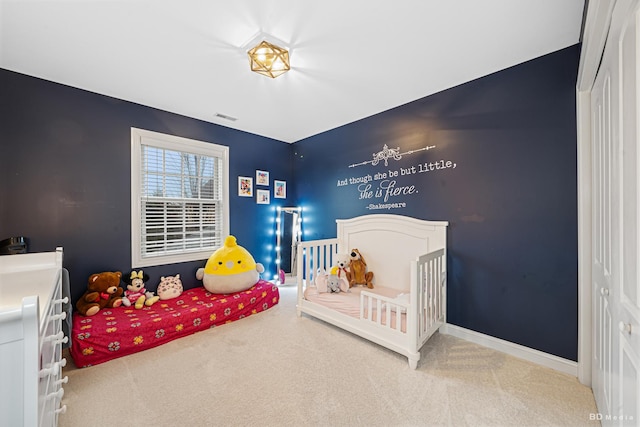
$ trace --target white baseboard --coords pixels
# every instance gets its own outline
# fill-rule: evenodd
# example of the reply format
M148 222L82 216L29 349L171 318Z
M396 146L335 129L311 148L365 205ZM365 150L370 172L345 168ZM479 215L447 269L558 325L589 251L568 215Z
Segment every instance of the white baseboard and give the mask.
M543 366L577 377L578 373L578 367L577 362L572 361L520 345L454 325L446 324L440 328L440 332L446 334L469 341L482 346L487 347L536 364Z

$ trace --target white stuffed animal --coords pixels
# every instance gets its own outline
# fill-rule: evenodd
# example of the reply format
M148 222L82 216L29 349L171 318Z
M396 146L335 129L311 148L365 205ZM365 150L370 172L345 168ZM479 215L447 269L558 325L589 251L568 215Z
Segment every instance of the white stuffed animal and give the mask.
M336 263L330 270L329 274L322 270L318 271L315 282L318 293L328 292L327 293L349 292L348 266L350 261L349 255L345 254L338 254L336 257Z

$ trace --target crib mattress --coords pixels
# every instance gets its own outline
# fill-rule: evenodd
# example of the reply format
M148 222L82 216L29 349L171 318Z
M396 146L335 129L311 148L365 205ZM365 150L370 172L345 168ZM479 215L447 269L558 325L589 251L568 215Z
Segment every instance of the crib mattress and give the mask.
M309 286L304 291L304 297L305 299L354 318L360 319L360 295L362 291L366 291L370 292L393 299L398 298L404 292L394 289L376 285L372 290L362 286L357 286L350 288L348 292L330 293L318 292L315 286ZM401 312L401 328L402 332L406 332L406 313ZM383 304L381 312L381 324L386 326L386 308ZM396 317L395 309L391 316L391 328L395 328L397 315ZM376 320L377 311L374 305L371 319ZM368 307L365 306L364 315L368 316Z
M93 316L85 317L75 313L73 319L70 353L77 367L86 367L155 347L186 335L234 321L268 309L279 302L279 292L277 286L261 279L256 285L245 291L227 295L210 293L202 286L184 291L180 297L157 302L151 306L140 309L124 306L102 310Z

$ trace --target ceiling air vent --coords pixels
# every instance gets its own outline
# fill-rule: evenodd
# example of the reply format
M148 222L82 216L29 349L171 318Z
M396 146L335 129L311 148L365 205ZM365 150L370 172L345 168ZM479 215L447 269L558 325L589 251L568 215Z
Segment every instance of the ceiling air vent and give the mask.
M230 121L234 122L237 121L237 118L223 114L219 113L215 113L215 117Z

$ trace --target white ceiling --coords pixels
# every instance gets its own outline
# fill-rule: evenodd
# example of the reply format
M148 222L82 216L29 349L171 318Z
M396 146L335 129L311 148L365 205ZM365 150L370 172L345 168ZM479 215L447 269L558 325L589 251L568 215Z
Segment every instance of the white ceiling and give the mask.
M579 43L584 0L225 0L0 0L0 68L6 69L291 143L563 48ZM274 80L249 71L246 44L260 32L267 33L290 48L292 70ZM235 123L215 117L216 112L237 118Z

